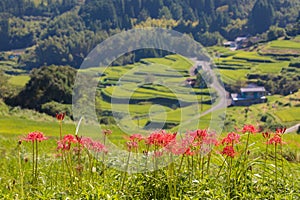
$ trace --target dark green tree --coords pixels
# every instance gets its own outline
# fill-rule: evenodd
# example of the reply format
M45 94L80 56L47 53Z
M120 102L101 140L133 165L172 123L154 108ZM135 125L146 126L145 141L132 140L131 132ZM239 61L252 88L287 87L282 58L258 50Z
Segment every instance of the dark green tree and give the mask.
M273 5L266 0L257 0L250 14L249 23L250 28L253 34L254 33L262 33L268 30L271 25L273 24L275 17L275 13Z
M46 66L39 69L32 70L31 74L31 78L24 89L15 97L9 100L8 102L13 105L18 105L23 107L28 108L39 110L41 109L41 105L53 101L66 104L72 104L72 93L76 72L73 68L69 67L57 66Z
M169 7L163 6L159 11L159 16L157 17L161 18L172 19L172 15L169 9L167 8Z

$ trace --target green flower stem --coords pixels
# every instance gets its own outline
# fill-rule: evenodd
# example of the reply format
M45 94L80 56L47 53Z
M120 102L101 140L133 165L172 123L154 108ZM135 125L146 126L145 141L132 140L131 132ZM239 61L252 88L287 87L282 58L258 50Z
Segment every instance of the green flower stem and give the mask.
M205 157L204 156L200 156L203 158L201 158L202 162L201 160L202 165L201 174L201 179L205 178L204 177L204 169L205 161L204 163Z
M32 145L32 163L33 161L32 168L32 176L35 180L35 145L33 144L35 144L33 140Z
M218 172L217 177L218 177L220 173L223 168L228 157L227 155L223 162L219 171Z
M275 152L275 175L276 189L278 185L277 172L277 145L276 143L274 148Z
M185 155L183 154L181 158L180 164L178 170L179 174L180 173L183 162L184 158Z
M211 150L208 155L207 160L207 173L209 176L209 169L211 158L212 150Z
M268 150L268 144L266 144L266 149L264 159L264 164L263 177L263 184L265 180L265 174L267 162Z
M124 173L122 182L121 187L121 191L123 191L125 183L126 177L127 179L127 174L129 163L130 158L131 154L131 152L130 150L128 156L126 166Z
M18 155L19 153L19 161L18 159L19 163L19 173L20 177L21 193L21 199L25 198L24 197L24 180L23 169L22 165L21 152L21 148L19 144L18 151L19 149Z
M38 141L36 140L35 144L36 142L36 154L35 161L36 159L35 164L35 178L37 181L38 175Z

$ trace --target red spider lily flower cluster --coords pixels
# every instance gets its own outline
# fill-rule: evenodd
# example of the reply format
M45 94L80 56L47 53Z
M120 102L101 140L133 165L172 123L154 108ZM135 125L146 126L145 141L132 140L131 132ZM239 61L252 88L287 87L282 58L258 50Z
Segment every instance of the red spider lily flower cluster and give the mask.
M279 145L284 144L285 144L282 139L282 135L285 133L286 129L287 128L280 128L276 129L276 130L275 134L272 134L268 132L262 133L262 135L266 140L267 138L267 140L266 144L270 145L274 144L276 145L281 144Z
M138 146L138 143L135 141L129 141L126 143L128 150L128 151L132 151L133 149L136 150L137 150Z
M140 134L134 134L130 136L129 139L131 141L138 141L138 142L143 140L145 138Z
M72 143L76 143L78 142L76 138L73 135L69 134L67 135L65 135L61 141L60 139L57 143L57 150L61 150L66 151L70 150L71 145Z
M59 121L63 121L66 113L56 113L56 119Z
M254 134L258 132L260 132L254 127L256 126L250 125L244 125L244 126L241 132L244 133L248 133L246 132Z
M233 146L225 146L222 152L221 153L222 155L226 155L230 157L234 158L234 157L236 154Z
M223 138L221 142L223 146L224 145L227 145L222 149L224 150L220 153L223 155L230 156L228 157L234 158L234 157L236 154L234 148L234 144L236 144L240 142L240 135L236 133L232 132L231 133L227 133L229 134L224 138Z
M146 138L145 139L145 143L150 146L152 145L158 147L165 147L171 142L175 140L176 138L177 133L167 133L166 131L162 130L163 131L154 132L151 134Z
M102 152L107 153L108 151L106 147L101 143L97 141L92 140L92 139L87 137L83 137L82 139L81 137L81 145L82 143L84 147L89 150L96 152Z
M225 144L227 145L232 144L230 145L236 144L240 142L240 135L236 133L232 132L231 133L227 133L229 134L224 138L223 138L221 142L223 146Z
M79 151L83 147L89 150L97 152L103 152L107 153L107 149L106 148L102 143L95 141L90 138L89 138L74 136L70 134L66 135L65 135L63 139L57 142L57 150L69 151L71 147L72 144L79 144L79 149L78 150L78 146L73 150L78 151Z
M271 136L272 135L268 132L263 132L262 135L265 139L269 139Z
M22 139L23 141L30 142L38 141L40 142L44 140L46 140L49 138L45 137L43 133L38 131L33 132L29 133L26 137Z
M286 128L277 128L276 130L276 134L284 134L286 130Z
M275 145L279 144L283 144L282 137L281 139L280 135L276 134L266 142L268 143L266 144L275 144Z
M207 137L208 134L206 129L202 130L201 129L197 130L189 134L193 137L194 141L198 140L196 141L203 141L203 139Z
M165 136L164 132L162 132L163 137L161 136L160 138L167 138L167 142L163 143L168 145L160 145L158 146L165 147L165 152L170 153L174 155L181 155L192 156L199 153L209 153L213 145L214 146L218 145L218 142L216 138L216 134L212 133L208 133L207 130L195 130L197 131L188 132L186 133L184 138L180 141L176 140L176 133L172 134L168 134L168 136ZM151 134L147 139L150 139L157 138L159 133L155 133Z

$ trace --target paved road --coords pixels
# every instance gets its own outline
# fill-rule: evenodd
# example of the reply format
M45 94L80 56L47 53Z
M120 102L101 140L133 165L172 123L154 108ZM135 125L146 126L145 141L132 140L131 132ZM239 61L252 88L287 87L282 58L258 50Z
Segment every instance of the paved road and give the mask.
M217 103L216 103L209 109L194 116L189 120L182 123L179 125L184 129L191 129L191 127L197 126L198 128L198 124L199 118L207 114L212 113L212 115L211 124L209 128L218 133L221 133L223 128L224 122L224 120L219 119L219 114L223 114L222 113L218 113L214 116L213 112L218 110L222 111L223 110L225 115L225 108L226 108L228 104L227 97L227 93L224 88L219 82L217 77L213 70L211 69L210 64L209 62L201 61L198 60L194 58L190 59L195 63L196 67L201 65L203 70L208 72L211 76L213 80L212 85L211 83L210 88L213 88L217 93L218 98L217 99Z
M296 132L300 126L300 122L299 124L297 124L291 127L287 128L286 132L284 133L289 133Z
M227 107L228 104L227 93L224 88L219 82L217 77L213 70L211 69L210 64L209 62L201 61L200 61L196 59L192 59L195 63L196 66L202 66L202 69L210 74L213 79L213 83L210 86L210 87L215 89L218 94L217 104L216 104L211 108L204 112L199 114L197 117L200 117L212 112L216 110L222 109Z

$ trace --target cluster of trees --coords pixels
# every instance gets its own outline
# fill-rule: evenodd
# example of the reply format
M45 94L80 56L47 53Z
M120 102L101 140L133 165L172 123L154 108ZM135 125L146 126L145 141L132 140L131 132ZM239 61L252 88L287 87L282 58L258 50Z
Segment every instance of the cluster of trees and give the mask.
M35 109L41 111L42 109L46 110L50 108L52 104L57 105L53 101L57 103L64 104L72 104L72 92L76 74L76 70L70 67L64 66L56 66L52 66L44 67L37 69L32 70L31 74L31 78L24 88L20 93L13 97L5 99L9 105L16 106L20 106L26 108Z
M87 0L81 5L78 0L41 0L37 1L19 0L2 0L0 4L0 50L19 49L34 46L36 47L21 59L29 69L45 65L69 65L77 68L90 50L106 38L125 29L129 29L149 19L175 20L173 29L191 36L205 46L219 44L225 39L233 40L236 36L250 34L254 35L268 31L268 38L273 39L284 34L293 35L300 33L299 11L300 5L299 0L172 0ZM161 55L161 52L146 51L127 55L115 63L121 64L140 58L142 54L146 56Z
M58 15L71 9L78 4L76 0L41 0L37 1L29 0L1 0L0 5L0 12L3 13L9 13L17 17L22 17L26 15L29 16L53 16Z

